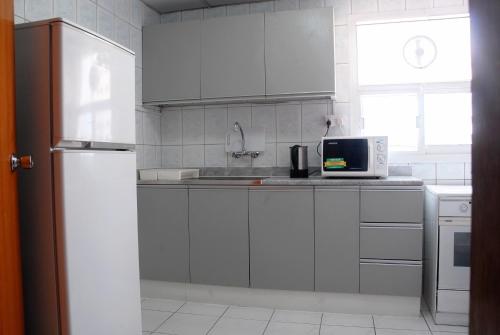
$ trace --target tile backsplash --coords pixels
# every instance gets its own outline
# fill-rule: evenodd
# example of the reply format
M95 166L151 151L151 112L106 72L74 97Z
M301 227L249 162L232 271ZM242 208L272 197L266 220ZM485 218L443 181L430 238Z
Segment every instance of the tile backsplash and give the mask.
M424 180L424 184L435 185L433 184L448 185L471 185L471 162L427 162L425 163L409 163L405 165L399 163L398 166L409 166L413 176Z
M307 145L309 149L309 162L311 166L319 166L319 157L316 153L316 145L326 131L325 116L339 106L329 101L317 100L311 101L271 104L215 105L185 107L174 107L164 108L160 114L152 113L144 113L138 116L138 122L143 124L142 138L138 131L137 150L143 152L144 167L163 167L167 168L190 167L289 167L289 147L295 144ZM254 159L247 157L236 159L225 153L225 133L236 121L240 123L244 130L253 127L261 127L265 129L266 150L259 157ZM349 130L334 126L329 133L339 135ZM340 109L336 113L348 114Z

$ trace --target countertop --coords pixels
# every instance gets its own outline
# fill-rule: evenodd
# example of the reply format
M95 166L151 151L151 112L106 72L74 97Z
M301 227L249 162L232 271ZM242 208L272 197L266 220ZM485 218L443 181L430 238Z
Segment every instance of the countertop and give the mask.
M450 197L456 197L460 196L467 197L472 197L472 186L450 185L429 185L426 187L429 192L436 194L437 196Z
M202 177L198 179L172 180L157 180L153 181L141 180L137 180L137 185L180 185L203 186L423 186L423 180L413 177L394 176L381 179L355 178L346 179L342 178L328 178L314 177L299 179L300 178L278 177L247 177Z

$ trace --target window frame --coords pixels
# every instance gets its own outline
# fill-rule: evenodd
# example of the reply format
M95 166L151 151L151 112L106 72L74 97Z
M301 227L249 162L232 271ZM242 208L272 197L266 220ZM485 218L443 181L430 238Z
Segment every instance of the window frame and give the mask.
M359 136L362 132L363 118L361 110L361 94L370 94L411 93L417 94L419 101L417 118L419 138L417 151L390 151L390 162L422 162L439 160L444 161L459 161L465 159L470 159L471 145L425 145L424 131L424 93L471 93L471 81L429 83L368 85L360 86L358 80L358 73L357 28L358 24L363 23L410 21L427 17L471 17L467 6L448 9L433 9L396 12L384 14L352 15L349 20L348 25L350 46L351 76L350 92L352 108L350 127L353 135Z

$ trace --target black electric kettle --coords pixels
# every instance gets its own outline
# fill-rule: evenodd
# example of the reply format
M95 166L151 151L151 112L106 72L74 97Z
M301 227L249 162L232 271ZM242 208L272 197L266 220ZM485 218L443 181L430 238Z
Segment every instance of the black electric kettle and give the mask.
M307 152L308 146L295 145L290 148L290 178L308 178L309 174L308 173L308 150Z

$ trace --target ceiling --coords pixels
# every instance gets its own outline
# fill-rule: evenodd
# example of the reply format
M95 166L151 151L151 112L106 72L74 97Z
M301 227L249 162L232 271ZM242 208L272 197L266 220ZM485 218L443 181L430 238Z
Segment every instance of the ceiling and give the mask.
M193 9L212 7L224 5L237 4L264 1L262 0L141 0L145 3L156 10L161 13L173 12L173 11Z

